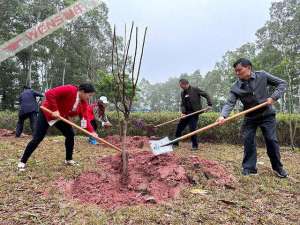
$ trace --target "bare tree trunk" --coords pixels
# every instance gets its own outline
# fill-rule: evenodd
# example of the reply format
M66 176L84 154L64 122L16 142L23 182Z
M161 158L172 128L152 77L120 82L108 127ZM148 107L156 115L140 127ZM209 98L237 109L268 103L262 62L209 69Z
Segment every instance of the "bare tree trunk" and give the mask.
M45 74L44 87L43 91L48 90L49 88L49 81L48 76L50 68L49 65L49 64L52 62L47 60L45 66Z
M119 133L120 142L122 142L123 132L124 134L123 129L123 125L122 120L120 114L120 112L117 108L117 117L118 119Z
M65 57L64 62L63 74L62 79L62 85L66 84L65 83L65 75L66 67L66 63L67 59Z
M31 76L32 70L32 64L30 59L29 65L28 74L27 73L28 81L28 85L31 89L31 84L32 84L31 80L32 80Z
M126 140L128 124L128 118L125 118L123 121L123 129L122 144L122 165L121 182L122 184L127 185L129 180L128 167L128 153L126 147Z
M291 74L289 70L286 65L286 67L285 70L288 75L288 109L289 114L292 114L294 111L293 91L293 86ZM296 131L293 126L292 119L290 119L289 122L289 130L290 144L292 149L294 150L295 147L294 143L295 137L294 132L296 132Z
M118 113L118 118L120 122L121 119L119 113L119 111L123 113L122 124L120 131L120 137L122 137L122 143L121 166L121 183L125 186L127 186L129 181L128 164L128 153L126 149L126 140L129 118L132 105L136 92L140 71L143 54L147 28L145 29L142 47L138 68L136 76L134 76L138 44L138 28L136 28L136 41L133 61L131 67L131 71L128 71L128 65L129 51L134 27L134 23L132 23L131 27L128 42L126 39L126 27L125 30L125 34L124 53L122 62L123 66L119 67L119 60L117 44L117 40L115 30L116 30L114 26L112 41L112 75L114 76L114 80L116 88L115 95L115 106ZM132 93L127 93L128 87L132 87ZM116 70L114 69L115 61L115 55L116 57Z
M296 134L298 128L298 121L296 119L295 126L294 126L293 137L292 137L293 140L295 140ZM295 144L293 143L293 144ZM293 145L293 146L295 146Z
M294 131L292 121L290 118L289 123L289 130L290 144L292 149L294 150L294 139L295 135L294 137Z
M298 113L300 113L300 83L299 81L298 90ZM299 75L300 77L300 74Z
M32 46L31 46L29 51L29 55L27 61L27 69L28 67L27 74L27 82L29 83L27 83L30 88L31 88L31 85L32 81L31 83L32 77L31 79L32 67Z

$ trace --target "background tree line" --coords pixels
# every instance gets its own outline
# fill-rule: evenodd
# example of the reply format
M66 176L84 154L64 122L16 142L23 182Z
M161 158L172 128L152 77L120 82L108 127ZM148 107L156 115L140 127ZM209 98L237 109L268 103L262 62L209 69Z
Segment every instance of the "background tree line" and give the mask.
M247 43L235 50L226 52L220 61L216 63L213 69L205 74L201 74L199 69L190 74L182 74L178 77L174 77L163 83L153 84L143 78L140 83L141 92L139 101L136 106L139 110L168 111L178 111L180 102L180 89L177 82L181 78L187 78L191 84L199 87L208 92L212 98L214 103L214 109L219 112L226 99L230 87L236 78L233 72L232 64L240 57L250 58L254 65L254 70L265 70L287 81L289 85L286 93L277 106L280 111L292 113L300 112L300 0L284 0L280 2L273 2L270 11L270 18L263 27L256 31L257 40L253 43Z
M114 87L111 69L112 28L108 21L108 8L104 2L100 6L90 12L19 53L14 57L0 63L0 109L16 109L17 98L23 85L30 85L35 89L42 92L50 88L60 85L70 83L76 84L87 80L96 83L99 95L113 96ZM140 80L138 96L133 109L140 111L179 111L180 97L180 89L178 85L179 78L187 78L192 84L205 90L212 96L215 110L219 111L224 103L230 87L236 78L233 73L232 64L239 57L249 58L253 63L256 70L264 70L282 78L289 83L289 88L284 97L276 107L281 111L293 113L300 112L300 0L283 0L279 2L273 2L270 11L270 19L256 33L257 38L255 42L245 44L235 50L226 52L220 61L216 63L213 69L205 74L198 70L190 74L181 74L177 77L169 78L168 82L152 84L145 79ZM0 44L19 34L63 8L72 4L75 0L12 0L8 1L0 0ZM118 46L121 55L123 51L124 40L118 36Z
M17 97L24 85L31 86L35 89L42 92L48 89L56 86L70 83L77 84L83 81L89 81L96 82L98 75L98 71L103 71L108 72L111 62L111 40L112 32L111 27L108 21L108 8L104 2L100 6L84 15L26 49L16 54L16 56L5 61L0 64L0 73L1 77L0 86L0 93L1 109L14 109ZM34 25L75 2L75 0L9 0L11 1L0 0L0 43L3 43L30 28Z

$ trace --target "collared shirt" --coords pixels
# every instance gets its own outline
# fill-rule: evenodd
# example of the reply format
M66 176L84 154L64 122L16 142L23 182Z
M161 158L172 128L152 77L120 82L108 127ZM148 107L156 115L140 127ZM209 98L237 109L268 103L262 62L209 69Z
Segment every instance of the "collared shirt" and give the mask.
M75 112L76 111L80 101L79 94L79 92L77 92L77 94L75 102L72 108L72 111ZM52 126L59 120L57 119L53 120L48 121L48 123L51 127Z
M283 95L286 90L287 86L287 82L283 80L264 71L257 71L251 73L251 77L248 81L244 81L239 79L235 82L231 88L227 101L223 107L221 112L221 116L227 118L234 107L237 101L241 96L247 92L252 91L256 97L259 103L263 103L270 97L276 101ZM271 95L268 90L268 86L275 86L275 90Z

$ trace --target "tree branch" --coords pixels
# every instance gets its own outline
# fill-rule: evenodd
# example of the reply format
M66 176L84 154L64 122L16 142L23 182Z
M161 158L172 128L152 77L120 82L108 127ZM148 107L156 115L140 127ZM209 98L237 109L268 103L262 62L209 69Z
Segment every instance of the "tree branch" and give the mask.
M139 64L138 71L136 79L135 85L136 87L139 78L141 66L142 61L144 52L144 48L145 44L146 36L148 28L149 27L146 27L144 33L144 35L142 47L140 58Z

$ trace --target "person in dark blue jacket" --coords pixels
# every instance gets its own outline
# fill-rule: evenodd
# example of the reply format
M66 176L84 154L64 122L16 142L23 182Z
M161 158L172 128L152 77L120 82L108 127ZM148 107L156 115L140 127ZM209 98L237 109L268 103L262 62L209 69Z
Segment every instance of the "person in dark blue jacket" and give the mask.
M33 134L38 111L38 105L36 99L36 97L44 97L42 94L35 91L30 88L31 87L24 86L23 88L23 92L20 94L19 99L20 108L19 109L19 118L17 123L16 132L16 137L20 137L21 134L23 130L24 121L28 118L30 119L30 126Z

